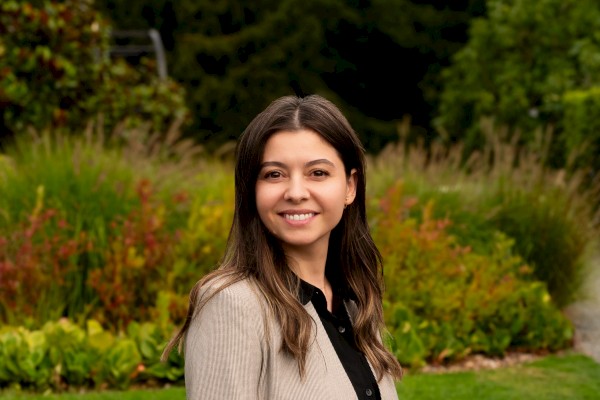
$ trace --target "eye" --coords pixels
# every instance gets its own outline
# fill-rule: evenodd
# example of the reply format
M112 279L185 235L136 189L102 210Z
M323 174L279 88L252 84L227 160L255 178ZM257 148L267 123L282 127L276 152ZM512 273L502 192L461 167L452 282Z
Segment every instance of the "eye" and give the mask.
M281 172L276 170L271 170L273 171L268 171L263 174L263 179L278 179L282 177L283 175Z
M319 178L326 177L330 175L328 171L320 169L315 170L311 171L311 175Z

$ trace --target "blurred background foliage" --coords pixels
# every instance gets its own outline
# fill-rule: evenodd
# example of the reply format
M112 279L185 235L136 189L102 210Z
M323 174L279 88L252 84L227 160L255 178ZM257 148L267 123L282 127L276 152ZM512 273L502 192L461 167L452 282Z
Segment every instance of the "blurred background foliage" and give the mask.
M30 128L38 129L67 127L76 131L82 131L88 122L100 119L102 127L110 131L118 124L137 125L150 123L154 129L164 130L176 120L187 120L189 112L186 105L184 88L172 79L159 80L152 68L152 60L146 60L134 67L122 59L113 60L109 56L111 27L95 8L92 1L44 1L32 2L8 0L0 4L0 108L2 115L0 122L0 145L10 142L15 135Z
M447 363L474 353L500 355L510 350L541 352L570 347L574 330L560 309L579 298L580 282L596 260L600 224L598 168L598 29L600 6L594 0L533 2L488 0L447 2L395 0L352 1L322 0L241 3L228 1L108 0L3 0L0 9L0 386L63 390L73 387L127 387L132 384L182 382L182 358L174 352L168 363L158 362L165 341L185 317L189 290L202 275L216 266L222 256L233 212L232 142L255 114L280 94L322 93L341 107L368 147L369 219L385 261L385 315L390 347L405 366L415 369L427 363ZM115 30L158 28L167 49L169 78L157 76L155 57L114 58Z
M452 65L442 72L443 89L435 125L444 130L450 140L464 140L468 151L481 147L485 140L480 125L481 117L492 117L497 125L508 127L511 136L519 136L519 142L527 146L535 145L534 131L551 127L555 132L548 161L553 166L564 166L569 156L578 150L597 173L598 169L599 133L595 128L594 114L590 114L597 100L597 90L600 79L600 4L595 0L571 1L547 0L533 2L488 0L486 17L472 19L467 44L453 55Z
M207 1L138 0L126 3L109 0L97 0L96 4L116 26L141 29L153 27L160 30L168 50L173 77L186 87L194 121L189 131L193 136L218 144L236 138L244 128L248 120L266 106L273 98L286 94L320 93L337 102L347 114L370 151L379 151L385 143L396 139L395 121L410 114L417 133L431 135L430 120L438 100L440 69L449 63L450 57L466 40L468 22L471 17L483 14L485 3L481 0L461 0L442 5L434 1L387 0L369 1L313 0L309 1L287 0L282 1L264 0L247 4L229 0Z
M135 382L179 382L182 377L182 360L175 352L167 365L158 362L158 349L185 318L189 290L198 279L217 265L223 253L233 210L233 161L184 143L187 139L173 134L154 140L148 128L124 128L115 139L90 130L80 137L54 130L35 136L20 136L0 162L0 346L0 386L19 385L40 390L80 386L124 388ZM373 234L385 260L385 314L391 348L406 367L417 368L427 363L446 363L474 353L501 355L508 351L553 351L571 346L573 328L560 309L578 298L577 284L590 261L588 250L596 244L598 230L590 221L599 219L588 199L597 193L571 186L537 162L539 155L531 154L528 162L515 167L483 160L477 174L465 172L452 154L429 161L425 152L392 144L378 155L369 157L368 213ZM64 330L78 340L59 356L49 351L49 331ZM119 343L118 350L103 354L99 334L111 343ZM507 156L516 149L504 147Z
M574 1L545 0L531 4L513 0L465 0L449 2L402 0L347 1L335 0L237 2L225 0L212 1L134 0L125 3L112 0L8 1L2 3L0 81L3 138L30 125L39 129L47 123L72 126L102 114L108 129L124 119L152 120L159 130L175 116L184 120L183 133L213 150L237 138L249 120L273 98L286 94L321 93L336 102L348 116L370 153L380 152L387 143L398 141L398 123L409 118L411 125L407 140L451 144L464 141L463 160L483 148L486 140L480 122L489 117L525 147L536 146L535 130L553 130L547 163L553 167L590 167L592 176L597 175L599 144L594 118L597 99L599 44L598 30L600 7L594 0ZM158 79L154 57L124 58L111 56L111 48L135 41L114 37L114 31L158 29L166 50L169 78Z

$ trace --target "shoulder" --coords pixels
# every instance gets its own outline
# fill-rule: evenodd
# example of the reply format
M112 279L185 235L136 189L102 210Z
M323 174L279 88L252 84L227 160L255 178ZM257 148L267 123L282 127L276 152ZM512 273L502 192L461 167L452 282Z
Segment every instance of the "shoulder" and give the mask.
M251 337L259 340L264 337L266 320L263 306L250 282L246 280L230 283L219 281L210 282L202 286L199 290L194 312L187 331L185 340L188 347L198 347L197 342L211 343L217 348L229 348L233 345L243 343L242 336L249 340Z
M184 338L185 384L188 399L251 399L259 391L264 355L267 351L264 329L264 323L260 310L260 303L252 288L252 284L246 280L227 282L220 279L204 283L199 289L197 307Z
M247 278L237 281L231 282L223 278L217 278L205 284L199 289L197 301L198 311L200 314L204 311L218 310L220 312L227 310L259 313L263 308L264 302L256 285L251 279Z

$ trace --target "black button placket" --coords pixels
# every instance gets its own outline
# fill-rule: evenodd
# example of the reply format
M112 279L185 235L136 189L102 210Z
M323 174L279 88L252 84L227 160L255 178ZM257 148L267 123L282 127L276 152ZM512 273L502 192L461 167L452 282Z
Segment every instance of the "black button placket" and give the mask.
M327 310L327 301L321 290L303 281L300 298L307 302L310 301L316 310L328 336L356 392L358 399L363 400L380 400L381 398L377 384L370 367L365 357L358 349L355 342L351 321L343 301L344 297L337 297L334 291L333 314Z

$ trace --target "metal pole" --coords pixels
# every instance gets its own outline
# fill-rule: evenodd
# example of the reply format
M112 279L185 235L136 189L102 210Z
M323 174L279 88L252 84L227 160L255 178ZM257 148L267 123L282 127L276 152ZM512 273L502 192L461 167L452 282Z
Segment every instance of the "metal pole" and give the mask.
M158 74L160 79L167 79L167 67L165 53L161 37L159 32L155 29L149 29L148 34L151 39L154 46L155 51L157 60L157 64Z

